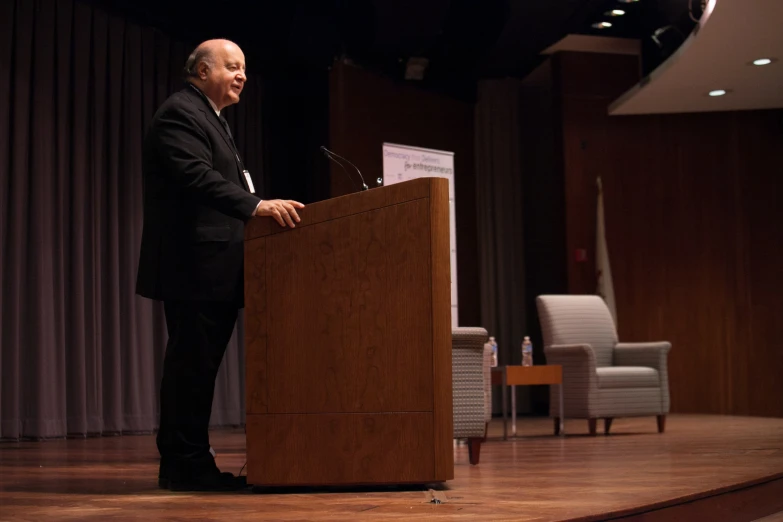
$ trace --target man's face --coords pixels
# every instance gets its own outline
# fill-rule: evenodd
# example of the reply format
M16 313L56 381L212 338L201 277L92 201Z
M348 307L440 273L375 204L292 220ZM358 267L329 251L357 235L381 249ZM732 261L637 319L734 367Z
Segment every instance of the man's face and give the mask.
M219 110L238 102L240 98L240 94L247 79L245 75L245 58L240 48L228 42L217 47L214 52L214 64L212 68L202 64L201 74L206 74L204 89L206 95L215 103Z

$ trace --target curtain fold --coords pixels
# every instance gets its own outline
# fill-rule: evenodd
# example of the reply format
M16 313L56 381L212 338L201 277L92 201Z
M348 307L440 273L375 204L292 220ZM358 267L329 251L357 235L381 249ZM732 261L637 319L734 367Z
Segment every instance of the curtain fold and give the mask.
M7 109L0 112L0 278L0 438L48 438L75 435L150 432L157 427L159 385L167 335L161 305L135 296L134 289L142 225L141 148L144 132L158 106L182 85L181 71L191 46L169 40L166 36L73 0L20 0L0 2L0 100ZM244 424L244 352L241 345L242 313L219 374L212 417L213 426ZM240 104L227 110L227 117L236 131L238 145L259 186L265 186L261 162L262 138L260 78L251 75Z
M479 82L475 133L478 227L481 323L497 341L499 365L521 364L521 344L526 332L525 277L523 221L522 140L520 122L520 81L511 79L484 80ZM518 387L518 411L528 411L529 392L525 387ZM494 395L493 411L500 411L501 395Z

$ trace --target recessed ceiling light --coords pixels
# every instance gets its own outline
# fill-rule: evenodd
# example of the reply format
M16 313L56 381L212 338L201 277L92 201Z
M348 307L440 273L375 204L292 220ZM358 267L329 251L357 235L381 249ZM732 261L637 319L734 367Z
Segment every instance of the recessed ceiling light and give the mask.
M631 3L635 3L639 1L640 0L617 0L621 3L629 4Z
M592 27L598 29L606 29L612 27L612 24L608 22L600 22L592 24Z
M709 92L708 95L712 97L717 97L726 95L729 91L722 89L717 89Z
M625 15L626 13L624 10L620 9L614 9L610 11L608 11L603 15L610 17L617 17Z
M777 60L773 59L775 58L761 58L753 61L752 64L757 66L761 66L770 64Z

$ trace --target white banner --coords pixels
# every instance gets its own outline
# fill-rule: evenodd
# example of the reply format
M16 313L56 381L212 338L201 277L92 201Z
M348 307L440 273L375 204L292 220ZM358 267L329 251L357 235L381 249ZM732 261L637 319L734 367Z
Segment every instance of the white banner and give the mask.
M388 185L423 177L442 177L447 179L449 188L451 287L451 305L452 327L458 327L457 269L456 244L456 233L454 177L454 152L449 152L388 143L384 143L382 147L383 157L383 184Z

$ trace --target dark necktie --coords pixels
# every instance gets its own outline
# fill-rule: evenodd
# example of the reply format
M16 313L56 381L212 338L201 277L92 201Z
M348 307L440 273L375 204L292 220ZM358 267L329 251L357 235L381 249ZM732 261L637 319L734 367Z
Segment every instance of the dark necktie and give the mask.
M235 143L234 142L232 134L230 130L230 128L226 120L222 116L218 116L219 119L222 125L228 136L232 146L234 148L235 152L238 150Z
M218 116L218 117L226 132L229 138L229 141L233 149L239 168L244 176L246 172L244 165L240 159L238 149L233 139L233 137L228 124L226 120L222 116ZM250 190L246 180L242 179L243 184L247 190Z

